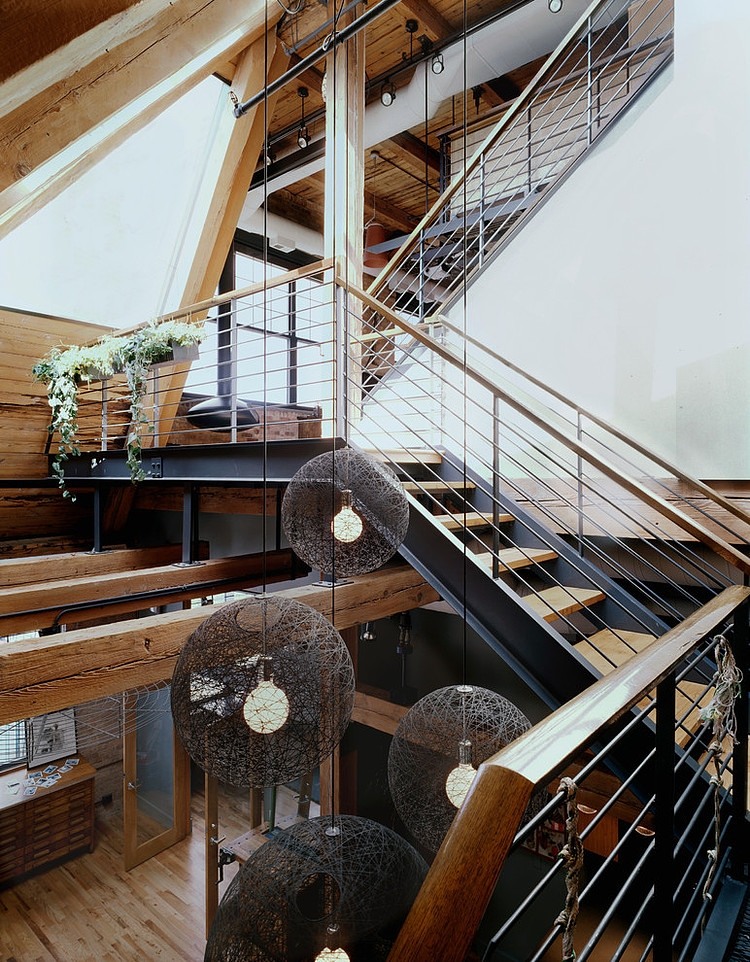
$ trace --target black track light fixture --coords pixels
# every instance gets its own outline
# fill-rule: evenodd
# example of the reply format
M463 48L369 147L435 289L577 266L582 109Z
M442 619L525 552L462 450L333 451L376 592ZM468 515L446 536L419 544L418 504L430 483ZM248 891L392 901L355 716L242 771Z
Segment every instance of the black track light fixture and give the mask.
M550 12L554 14L558 13L562 10L563 6L563 0L548 0L548 8Z
M439 53L434 54L431 61L431 70L434 75L439 75L443 73L445 68L443 54L438 52Z
M382 104L387 107L392 105L396 98L396 91L395 86L391 81L386 81L381 88L380 99Z
M301 119L300 126L297 133L297 144L300 149L304 149L308 147L311 140L308 127L305 122L305 100L309 94L308 87L300 86L297 92L301 100Z

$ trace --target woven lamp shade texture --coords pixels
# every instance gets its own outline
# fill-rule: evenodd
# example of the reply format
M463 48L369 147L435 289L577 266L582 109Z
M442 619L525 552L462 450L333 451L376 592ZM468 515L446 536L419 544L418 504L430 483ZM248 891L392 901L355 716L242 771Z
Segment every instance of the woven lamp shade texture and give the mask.
M415 838L431 852L437 851L457 812L446 793L446 780L459 761L458 742L465 738L471 742L471 762L474 768L519 736L530 727L530 722L520 710L503 696L484 688L468 685L469 693L461 695L461 685L434 690L415 704L401 720L391 742L388 761L388 780L395 808L404 823Z
M372 820L344 815L335 817L336 835L330 836L331 818L327 816L302 821L272 837L247 860L233 880L221 902L208 939L204 962L266 962L270 960L312 960L326 947L344 947L353 962L386 959L388 938L406 915L428 869L422 857L399 835ZM333 937L328 930L332 925L337 929Z
M269 594L227 604L208 617L188 639L178 659L172 682L172 714L178 735L193 760L205 771L233 785L244 787L280 784L313 770L338 744L348 724L354 702L354 673L351 657L339 633L318 611L294 601ZM250 729L246 717L248 697L269 674L288 701L288 711L279 729L265 734Z
M289 543L300 558L310 566L336 578L367 573L376 570L393 556L405 539L409 520L409 506L401 484L393 471L370 456L346 448L318 456L303 465L290 481L282 501L282 525ZM348 544L335 538L330 525L344 504L344 491L351 491L352 508L362 523L362 534Z

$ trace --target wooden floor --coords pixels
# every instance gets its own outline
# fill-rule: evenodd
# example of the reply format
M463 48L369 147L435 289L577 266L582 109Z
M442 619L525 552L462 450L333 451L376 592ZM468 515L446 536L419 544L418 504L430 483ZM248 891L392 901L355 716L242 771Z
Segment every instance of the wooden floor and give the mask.
M121 813L98 813L96 850L0 892L0 962L184 962L201 962L204 953L203 832L203 796L193 795L193 835L128 873L123 869ZM245 831L249 825L243 820L244 799L221 799L222 834L230 838ZM238 867L230 865L226 870L222 894Z

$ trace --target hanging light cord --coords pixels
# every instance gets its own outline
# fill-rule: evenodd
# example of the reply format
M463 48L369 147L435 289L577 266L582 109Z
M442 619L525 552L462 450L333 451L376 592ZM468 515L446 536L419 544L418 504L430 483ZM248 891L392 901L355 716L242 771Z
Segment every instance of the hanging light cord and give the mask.
M463 391L463 481L464 485L463 504L464 541L463 548L463 628L462 651L462 682L465 686L467 682L467 569L468 565L467 512L468 469L467 464L467 420L468 416L467 397L467 369L468 365L467 350L468 302L466 267L468 254L466 229L468 212L467 188L466 177L464 173L462 196L462 208L464 228L462 239L463 274L462 285L463 325L464 330L462 359ZM467 43L468 15L467 0L463 0L463 24L462 43L463 65L463 86L464 90L462 111L463 129L463 155L465 168L468 148L467 118L467 100L466 93L468 86Z

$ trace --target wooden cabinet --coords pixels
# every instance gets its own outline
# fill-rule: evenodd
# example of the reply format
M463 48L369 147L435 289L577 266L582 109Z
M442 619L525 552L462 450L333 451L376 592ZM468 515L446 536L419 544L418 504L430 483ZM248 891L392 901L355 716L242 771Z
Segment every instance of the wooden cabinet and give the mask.
M48 788L38 788L34 796L23 796L23 782L27 774L25 770L11 772L0 775L0 886L4 886L31 872L74 855L94 849L94 768L82 759L77 767L63 774L57 784ZM7 786L21 782L18 794L10 794Z

